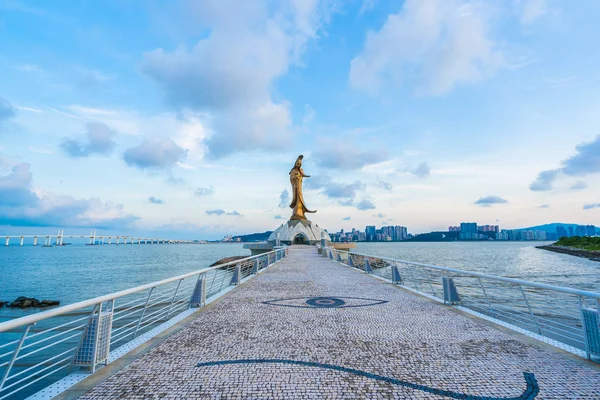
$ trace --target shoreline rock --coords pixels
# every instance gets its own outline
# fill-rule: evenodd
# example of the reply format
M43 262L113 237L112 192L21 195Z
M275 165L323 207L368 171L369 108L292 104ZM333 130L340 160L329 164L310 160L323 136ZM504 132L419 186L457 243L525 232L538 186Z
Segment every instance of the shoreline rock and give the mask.
M210 267L211 267L223 264L234 261L250 257L251 256L230 256L232 257L227 257L219 260L210 265Z
M20 296L12 302L0 302L0 307L5 306L11 308L24 308L37 307L42 308L60 305L60 301L54 300L47 300L45 299L41 301L35 298L31 297Z
M594 251L584 250L571 247L564 246L550 245L546 245L544 246L536 246L536 248L555 252L559 253L566 254L588 259L594 261L600 261L600 252Z

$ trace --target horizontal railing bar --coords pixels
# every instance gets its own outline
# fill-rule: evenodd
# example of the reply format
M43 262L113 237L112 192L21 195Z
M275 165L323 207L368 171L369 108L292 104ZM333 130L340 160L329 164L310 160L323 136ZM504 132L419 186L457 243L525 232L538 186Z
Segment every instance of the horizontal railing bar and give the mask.
M89 319L89 315L85 317L79 318L75 320L59 325L55 327L48 328L27 336L26 341L28 341L38 336L55 330L66 326L77 322ZM63 333L68 331L64 331L61 333Z
M69 356L58 361L51 365L44 368L40 370L35 373L36 375L41 373L66 361L67 361L71 360L72 356ZM32 376L27 376L11 384L4 387L3 390L9 389L10 388L27 380L32 378ZM25 385L24 387L28 386L29 385Z
M84 328L88 325L87 324L83 324L78 326L62 332L57 333L53 335L39 340L35 342L30 343L27 345L21 347L21 351L49 340L57 337L66 333L73 332L71 331Z
M7 381L14 379L19 376L35 368L39 367L43 365L42 363L38 363L26 369L14 374L7 378L6 382ZM44 360L44 364L66 354L72 352L78 348L74 347L64 352L54 356L46 360ZM35 373L39 373L42 371L39 371ZM24 378L26 379L30 378L29 376L28 378Z
M21 340L15 340L13 341L12 341L2 345L0 345L0 349L3 349L1 348L6 347L10 345L16 344ZM5 356L3 355L1 356L0 357L1 358L3 356ZM9 352L12 353L12 352L13 351Z
M543 329L547 332L553 333L549 336L547 333L542 335L547 337L558 336L569 340L569 341L578 343L582 345L584 344L582 337L567 336L566 334L562 334L556 330L548 329ZM516 323L527 325L532 327L536 329L527 329L533 332L537 331L537 327L534 323L526 322L522 320L509 317L503 312L498 312L498 317L495 317L495 319L500 320L510 320ZM491 314L489 308L481 307L477 306L473 308L482 310L480 312L484 314ZM497 309L494 309L495 314L496 313ZM543 327L545 325L540 325Z
M28 383L28 384L18 388L12 392L7 394L2 397L0 397L0 400L6 399L7 398L29 386L45 378L50 375L54 374L62 369L66 368L70 365L67 364L36 379Z
M541 317L540 317L534 313L535 316L538 323L548 331L554 332L555 331L561 331L572 335L583 336L582 329L564 324ZM507 310L497 307L493 311L498 313L512 315L516 314L511 310ZM473 305L473 307L479 307L487 311L485 312L491 313L489 306L485 303L481 303L480 302L481 306ZM528 315L523 312L519 312L520 315L525 316ZM468 305L469 308L472 305Z
M78 333L75 334L45 346L38 349L36 349L28 353L21 355L15 359L16 360L14 361L23 359L39 352L46 349L51 347L57 344L62 343L70 339L81 335L82 334Z
M0 332L7 331L21 326L35 323L48 318L60 315L83 308L99 304L122 297L169 283L173 282L206 272L232 266L234 269L236 264L246 260L250 260L270 254L275 254L278 250L273 251L259 255L251 256L241 260L237 260L211 267L209 267L159 281L154 282L132 288L117 292L82 301L42 312L0 323Z
M546 289L571 294L573 295L587 297L596 299L600 299L600 293L581 290L534 282L518 279L498 276L480 273L433 265L402 260L394 259L386 257L374 256L370 256L360 253L353 253L350 254L366 257L371 257L394 262L400 262L411 265L429 268L442 271L489 279L499 281L543 289Z

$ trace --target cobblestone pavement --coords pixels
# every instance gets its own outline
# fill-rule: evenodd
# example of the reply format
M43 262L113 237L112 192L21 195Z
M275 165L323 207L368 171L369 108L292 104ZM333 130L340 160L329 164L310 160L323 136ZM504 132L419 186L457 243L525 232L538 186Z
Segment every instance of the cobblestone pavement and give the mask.
M289 256L271 269L236 289L186 327L149 352L84 395L84 399L197 399L201 398L354 399L453 399L600 399L600 373L551 351L526 343L513 336L344 266L318 256L315 247L294 246L290 249Z

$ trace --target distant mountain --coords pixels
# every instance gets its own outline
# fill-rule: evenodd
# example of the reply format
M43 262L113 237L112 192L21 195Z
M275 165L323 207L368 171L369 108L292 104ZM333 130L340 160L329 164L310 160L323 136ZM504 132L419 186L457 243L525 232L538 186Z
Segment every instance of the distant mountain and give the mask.
M240 241L245 242L251 242L266 241L272 232L273 231L265 231L267 232L259 233L253 233L251 234L234 236L231 240L235 241L239 238Z
M570 226L574 229L581 224L564 223L551 223L547 224L535 226L524 228L520 228L516 230L523 231L527 231L531 230L532 231L536 230L548 232L552 233L556 233L556 228L559 226L563 226L563 227L568 230ZM596 228L596 232L600 232L600 228Z
M438 231L439 232L434 232L419 234L410 239L405 240L407 241L424 242L433 242L456 241L458 238L458 232L454 232Z

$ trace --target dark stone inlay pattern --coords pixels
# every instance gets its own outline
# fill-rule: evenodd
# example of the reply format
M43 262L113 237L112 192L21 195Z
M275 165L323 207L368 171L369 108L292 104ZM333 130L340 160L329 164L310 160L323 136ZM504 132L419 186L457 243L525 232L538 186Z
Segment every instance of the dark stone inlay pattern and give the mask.
M340 298L330 297L316 297L308 299L305 303L311 306L317 307L330 308L334 308L342 306L346 304L346 302Z
M352 308L373 306L388 303L388 301L386 300L373 299L367 298L341 296L339 297L301 297L278 299L270 300L262 302L262 304L285 307L300 308Z
M524 392L519 397L498 397L471 395L452 391L433 388L423 385L408 382L393 378L370 373L365 371L328 364L285 359L241 359L239 360L226 360L198 363L196 367L207 367L221 365L248 364L261 364L272 363L304 366L321 368L348 373L409 388L420 391L455 399L474 400L531 400L535 399L539 391L539 387L536 379L533 373L523 372L526 385Z

